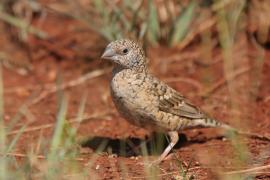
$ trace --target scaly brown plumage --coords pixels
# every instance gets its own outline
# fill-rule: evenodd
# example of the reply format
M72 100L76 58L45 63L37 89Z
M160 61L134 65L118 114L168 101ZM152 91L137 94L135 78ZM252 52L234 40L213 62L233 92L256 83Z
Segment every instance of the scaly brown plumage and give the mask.
M101 58L112 61L115 65L111 82L111 92L112 98L117 109L129 122L138 126L149 129L153 131L157 131L166 132L170 136L171 142L156 162L159 163L166 157L178 140L178 132L184 129L200 127L220 127L233 130L236 130L225 124L210 118L197 107L189 102L178 92L148 73L146 62L146 58L142 49L138 44L130 40L122 39L110 43L105 50Z

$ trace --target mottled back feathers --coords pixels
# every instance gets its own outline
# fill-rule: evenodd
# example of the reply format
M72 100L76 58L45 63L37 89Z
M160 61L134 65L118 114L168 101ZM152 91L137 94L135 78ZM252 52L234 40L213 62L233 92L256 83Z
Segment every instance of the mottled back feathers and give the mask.
M194 123L188 122L189 121L201 119L207 119L207 116L196 107L189 102L179 93L175 90L148 73L146 63L146 58L142 49L137 43L126 39L118 40L113 42L108 45L103 55L103 59L108 59L116 64L116 65L113 71L113 76L111 84L113 99L119 111L129 119L136 121L141 120L142 115L146 119L145 124L149 123L152 121L159 123L165 120L168 125L169 129L185 128L189 126L193 126ZM145 109L145 104L153 107L148 107ZM162 122L162 126L164 127L164 123Z
M159 108L161 111L173 114L179 116L193 119L204 118L207 116L201 112L197 107L189 102L179 93L175 90L168 86L164 83L156 79L153 83L152 90L152 91L156 93L154 94L159 97Z

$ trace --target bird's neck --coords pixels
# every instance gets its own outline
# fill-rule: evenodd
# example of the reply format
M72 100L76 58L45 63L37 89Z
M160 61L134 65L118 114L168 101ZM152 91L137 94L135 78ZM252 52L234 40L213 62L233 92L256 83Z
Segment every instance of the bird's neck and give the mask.
M145 73L146 75L147 71L147 68L145 66L135 67L131 69L123 67L124 66L119 65L115 65L113 69L113 76L119 73L120 72L124 72L122 71L129 73Z

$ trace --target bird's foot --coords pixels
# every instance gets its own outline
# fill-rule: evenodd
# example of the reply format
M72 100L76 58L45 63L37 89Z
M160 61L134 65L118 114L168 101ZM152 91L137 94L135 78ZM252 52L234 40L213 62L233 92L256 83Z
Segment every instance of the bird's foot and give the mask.
M142 165L146 167L152 167L157 166L162 162L165 160L169 160L172 159L172 154L168 155L168 156L164 158L160 157L158 159L151 161L144 162L140 162L139 165Z

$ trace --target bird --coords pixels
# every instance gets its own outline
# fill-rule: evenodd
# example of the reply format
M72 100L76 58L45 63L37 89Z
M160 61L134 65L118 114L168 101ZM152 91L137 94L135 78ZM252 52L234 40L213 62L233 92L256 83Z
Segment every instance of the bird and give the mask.
M114 64L110 86L111 96L117 110L127 121L134 125L153 131L166 133L170 139L170 143L159 157L153 164L158 164L164 160L179 140L179 133L186 129L209 127L219 127L229 130L236 131L235 128L214 119L210 117L193 104L179 92L174 89L151 74L148 69L146 56L141 46L135 41L127 39L120 39L109 43L102 54L101 59L109 60Z

